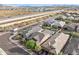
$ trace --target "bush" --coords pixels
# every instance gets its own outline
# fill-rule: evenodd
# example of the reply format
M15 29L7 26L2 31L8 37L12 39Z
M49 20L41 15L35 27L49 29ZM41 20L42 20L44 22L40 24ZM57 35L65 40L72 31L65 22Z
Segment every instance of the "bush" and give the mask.
M52 29L57 29L57 26L53 25L52 24Z
M15 38L15 40L21 40L23 38L19 35L16 35Z
M36 45L35 47L35 51L39 52L40 50L41 52L42 47L40 45Z
M35 49L36 43L33 39L29 39L31 40L28 40L25 44L28 49Z
M63 20L63 18L61 17L59 17L54 20Z
M79 33L75 32L73 32L70 34L74 37L79 37Z
M65 53L61 52L57 55L65 55L63 54Z
M48 15L51 17L53 17L53 15Z

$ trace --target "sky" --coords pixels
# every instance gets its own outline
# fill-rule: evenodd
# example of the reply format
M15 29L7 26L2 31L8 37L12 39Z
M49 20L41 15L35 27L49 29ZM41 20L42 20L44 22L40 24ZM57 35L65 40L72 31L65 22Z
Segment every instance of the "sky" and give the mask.
M79 0L0 0L0 4L75 4L79 5Z

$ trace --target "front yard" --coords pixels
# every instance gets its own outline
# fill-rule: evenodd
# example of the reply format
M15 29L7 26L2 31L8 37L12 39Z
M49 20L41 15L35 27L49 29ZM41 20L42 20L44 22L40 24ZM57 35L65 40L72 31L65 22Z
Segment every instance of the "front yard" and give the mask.
M58 28L57 27L53 25L54 26L46 25L42 25L42 28L45 29L46 29L54 31L56 31L60 29Z
M22 46L23 49L28 51L30 54L37 55L42 55L45 54L43 55L50 54L48 52L43 50L41 46L32 38L33 39L28 39L24 38L22 34L18 34L11 39L14 43L18 44L18 46Z

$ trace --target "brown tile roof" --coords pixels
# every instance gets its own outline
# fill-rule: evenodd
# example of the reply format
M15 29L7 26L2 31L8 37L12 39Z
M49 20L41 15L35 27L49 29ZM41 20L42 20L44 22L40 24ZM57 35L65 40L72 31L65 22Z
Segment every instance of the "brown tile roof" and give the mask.
M69 35L62 33L57 33L54 35L41 45L43 48L51 53L55 53L56 52L58 54L66 43L69 37Z

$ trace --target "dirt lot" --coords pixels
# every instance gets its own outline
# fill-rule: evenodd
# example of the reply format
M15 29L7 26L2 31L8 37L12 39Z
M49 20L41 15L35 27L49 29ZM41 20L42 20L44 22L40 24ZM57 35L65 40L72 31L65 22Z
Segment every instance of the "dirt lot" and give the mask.
M20 15L26 15L33 14L37 14L39 12L29 12L21 10L0 10L0 19L5 18L7 18Z

